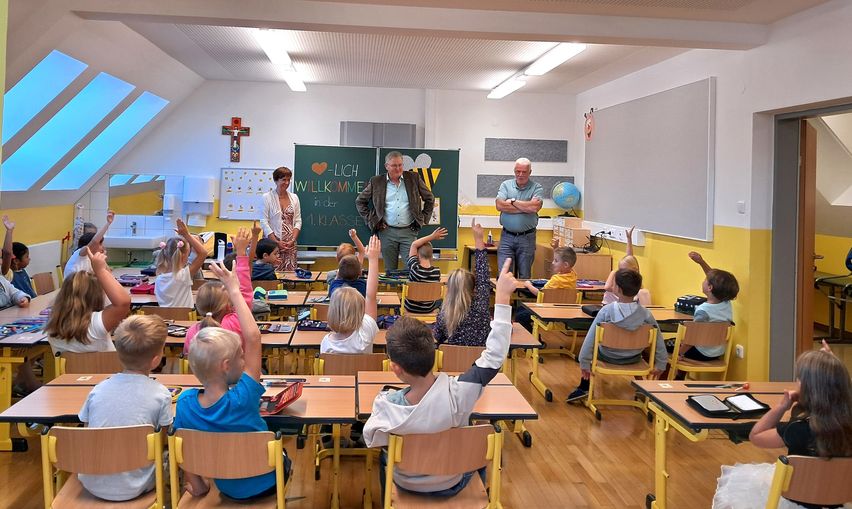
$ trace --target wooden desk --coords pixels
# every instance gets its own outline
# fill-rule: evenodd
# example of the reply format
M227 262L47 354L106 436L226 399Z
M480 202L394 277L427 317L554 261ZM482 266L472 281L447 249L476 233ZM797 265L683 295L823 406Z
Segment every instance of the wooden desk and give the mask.
M348 376L278 375L262 375L262 381L275 380L302 381L306 387L355 387L355 377ZM51 381L46 385L73 386L94 386L114 375L108 374L90 374L86 375L74 374L64 374ZM165 385L171 385L187 387L197 387L202 385L194 374L164 374L152 373L149 377Z
M261 334L261 343L263 348L285 348L289 346L290 340L296 327L296 323L291 321L281 322L269 322L265 321L259 323L269 323L289 325L292 329L290 332L282 333L265 333ZM166 340L166 347L183 347L186 337L180 337L168 336ZM188 328L197 323L192 321L174 321L173 323L177 325L183 326Z
M39 315L45 309L52 306L54 300L59 290L57 290L38 296L32 299L28 307L21 308L17 306L13 306L0 310L0 323L9 323L17 319L31 317Z
M633 381L632 385L649 399L648 408L653 412L655 421L655 492L646 496L646 507L662 509L666 508L667 483L670 473L667 469L667 434L670 429L675 429L693 443L706 439L710 429L724 430L732 437L743 437L751 428L758 419L745 419L739 420L705 417L687 404L686 399L690 394L714 394L721 398L736 394L745 393L734 388L713 387L718 382L707 382L704 387L687 387L699 382L648 380ZM767 405L776 406L782 400L784 390L796 388L795 382L756 382L751 384L748 392ZM734 384L738 382L723 382L727 384Z
M388 371L359 371L357 375L357 384L370 384L391 385L400 384L401 380L392 372ZM513 385L510 380L504 373L498 373L488 385ZM452 376L458 375L460 373L446 373Z

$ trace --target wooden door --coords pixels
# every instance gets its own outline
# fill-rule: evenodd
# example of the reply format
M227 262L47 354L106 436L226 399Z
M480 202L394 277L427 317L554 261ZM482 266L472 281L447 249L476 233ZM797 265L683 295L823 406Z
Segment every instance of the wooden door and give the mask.
M813 348L813 322L815 239L816 164L817 130L802 118L800 131L799 192L798 200L799 206L797 253L797 299L796 356Z

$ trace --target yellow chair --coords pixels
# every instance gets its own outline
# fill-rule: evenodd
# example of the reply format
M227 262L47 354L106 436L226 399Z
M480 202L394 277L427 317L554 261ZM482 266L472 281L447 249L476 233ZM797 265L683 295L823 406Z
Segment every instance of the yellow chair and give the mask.
M192 308L186 307L171 307L149 306L141 306L138 310L138 314L149 315L156 315L160 317L165 321L196 321L197 319L196 311Z
M679 324L672 354L668 380L674 380L679 370L688 373L721 373L721 380L726 380L732 348L732 337L734 325L727 322L694 322L690 321ZM725 354L718 359L709 361L700 361L681 357L682 352L693 346L718 346L725 345Z
M192 291L194 292L198 291L201 287L202 286L211 281L204 279L193 279L192 282Z
M593 398L597 375L610 375L647 376L653 371L654 348L657 335L657 329L649 324L645 324L633 331L621 328L612 323L604 323L597 326L595 334L594 352L591 367L591 376L588 394L585 404L594 414L597 419L601 420L601 414L597 407L598 405L615 406L629 406L638 408L647 413L647 402L633 400L599 399ZM624 349L637 350L650 348L650 363L640 358L637 362L630 364L615 364L599 359L599 349L600 345L612 349Z
M425 314L408 312L405 308L405 300L428 302L435 301L443 299L446 288L445 284L440 282L410 282L403 285L400 312L401 315L408 316L419 320L425 323L435 323L439 310L437 309Z
M32 284L37 294L41 295L52 292L56 289L53 278L53 272L43 272L35 274L31 278Z
M781 497L802 503L823 506L841 505L852 501L852 485L849 481L852 477L852 458L824 458L792 455L787 457L783 455L778 458L767 502L766 509L777 509Z
M484 347L449 345L442 344L438 348L436 358L436 371L453 372L463 372L471 367L485 349Z
M251 502L252 507L284 509L286 491L282 435L270 432L215 433L188 429L180 429L171 433L168 438L169 454L169 470L172 508L226 508L245 507L245 504L235 503L221 496L211 479L237 479L261 475L275 471L277 494ZM205 478L210 482L210 490L205 496L197 498L180 492L182 485L178 478L178 468Z
M564 323L554 322L546 322L532 314L533 329L532 333L535 339L544 344L556 342L560 343L564 340L570 340L570 345L567 349L560 345L555 348L545 348L539 349L539 355L549 354L562 355L575 359L576 355L575 350L579 332L568 327ZM572 304L580 302L580 295L575 288L553 288L549 289L540 289L537 298L537 303L555 303Z
M344 375L355 376L360 371L384 371L383 364L386 358L385 353L353 354L334 354L326 353L317 355L314 361L314 375Z
M164 503L163 454L162 434L150 424L137 426L98 428L64 427L56 426L45 430L41 437L43 487L45 508L137 508L153 509L162 508ZM115 474L153 465L155 475L155 490L127 502L113 502L100 499L87 492L74 474L80 473L96 475Z
M116 351L77 353L69 352L59 352L55 354L57 360L56 365L58 371L57 376L65 374L112 374L121 372L124 368L119 359Z
M490 425L479 425L451 429L434 434L390 435L383 507L387 509L402 509L408 507L425 507L480 508L495 509L502 507L500 502L503 435L499 427ZM419 495L397 489L392 479L395 467L410 474L429 475L456 475L475 471L487 466L489 470L489 487L484 486L478 474L474 474L467 486L453 497L437 498Z

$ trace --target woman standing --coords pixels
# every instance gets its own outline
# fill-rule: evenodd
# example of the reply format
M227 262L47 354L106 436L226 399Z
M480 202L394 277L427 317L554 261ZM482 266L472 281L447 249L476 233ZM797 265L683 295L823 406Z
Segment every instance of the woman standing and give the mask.
M278 243L280 258L280 265L276 269L282 271L294 271L297 266L297 241L302 225L299 197L287 191L292 178L292 171L286 167L280 167L273 171L273 178L276 188L264 195L264 207L261 225L265 237Z

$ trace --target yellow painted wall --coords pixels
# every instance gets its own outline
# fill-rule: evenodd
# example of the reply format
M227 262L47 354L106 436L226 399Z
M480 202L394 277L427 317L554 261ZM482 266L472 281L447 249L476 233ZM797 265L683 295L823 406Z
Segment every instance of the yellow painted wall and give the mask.
M150 191L118 196L110 196L109 201L109 208L117 214L152 215L163 209L163 200L160 191Z
M53 240L59 240L72 230L73 224L74 208L73 204L19 209L0 209L0 215L8 215L10 219L16 222L16 227L14 233L14 240L28 245Z
M845 264L846 256L852 246L852 238L817 234L815 238L815 252L825 257L821 260L816 260L815 264L818 271L828 273L841 275L850 273ZM814 320L821 324L828 325L828 301L823 291L814 290ZM847 305L846 330L852 332L852 305ZM835 325L839 325L839 316L836 312Z

